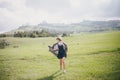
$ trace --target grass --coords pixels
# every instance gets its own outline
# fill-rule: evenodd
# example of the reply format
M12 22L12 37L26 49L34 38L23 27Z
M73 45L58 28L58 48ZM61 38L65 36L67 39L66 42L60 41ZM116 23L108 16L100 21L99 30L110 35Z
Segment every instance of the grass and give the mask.
M56 42L55 38L50 37L46 38L9 38L11 37L5 38L10 42L10 46L4 49L0 49L0 80L120 80L120 35L120 31L115 31L117 32L109 32L89 34L81 34L73 35L70 37L66 37L62 39L68 44L69 49L68 56L66 60L67 64L67 71L64 75L61 70L60 72L59 69L59 60L53 55L48 51L48 45L51 45ZM13 48L13 46L17 46L17 48Z

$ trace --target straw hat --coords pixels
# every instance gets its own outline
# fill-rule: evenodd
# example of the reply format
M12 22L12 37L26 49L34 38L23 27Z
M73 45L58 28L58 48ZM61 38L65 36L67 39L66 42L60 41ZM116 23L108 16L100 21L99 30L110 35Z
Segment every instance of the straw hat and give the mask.
M57 37L56 40L62 41L62 37Z

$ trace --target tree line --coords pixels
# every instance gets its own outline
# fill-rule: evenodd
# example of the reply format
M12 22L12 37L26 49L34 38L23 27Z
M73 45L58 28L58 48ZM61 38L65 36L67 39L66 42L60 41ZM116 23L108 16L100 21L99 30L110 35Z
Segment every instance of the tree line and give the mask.
M41 37L55 37L59 34L55 33L52 33L48 31L44 30L40 30L42 31L19 31L15 32L12 34L7 34L3 33L5 34L0 34L0 37L21 37L19 38L28 37L32 38ZM69 35L67 33L63 33L62 36L64 37Z
M29 32L31 31L27 32L15 32L13 36L14 37L22 37L20 38L25 37L29 37L33 38L40 37L51 37L49 36L53 37L56 36L56 35L44 30L40 31L33 31Z

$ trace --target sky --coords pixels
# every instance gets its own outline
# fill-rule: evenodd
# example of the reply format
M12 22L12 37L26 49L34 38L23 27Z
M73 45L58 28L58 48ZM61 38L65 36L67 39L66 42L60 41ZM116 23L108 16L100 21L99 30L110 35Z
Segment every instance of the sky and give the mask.
M0 33L14 29L19 27L19 26L28 24L32 25L36 25L42 22L46 21L50 23L70 23L79 22L85 20L109 20L120 19L120 0L0 0Z

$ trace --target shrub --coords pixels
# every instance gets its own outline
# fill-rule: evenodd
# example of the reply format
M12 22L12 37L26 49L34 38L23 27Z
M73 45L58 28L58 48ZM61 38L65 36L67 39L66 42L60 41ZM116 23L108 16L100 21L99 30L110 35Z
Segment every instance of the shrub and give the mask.
M5 47L9 45L9 42L4 39L2 40L0 40L0 49L4 49Z

